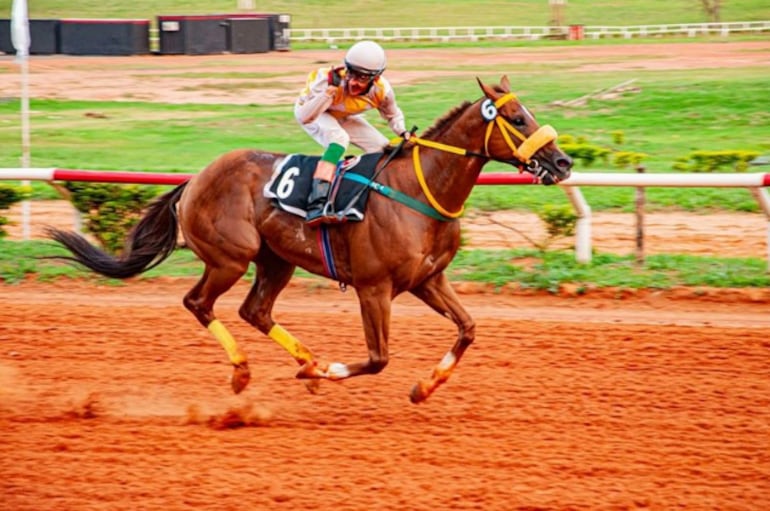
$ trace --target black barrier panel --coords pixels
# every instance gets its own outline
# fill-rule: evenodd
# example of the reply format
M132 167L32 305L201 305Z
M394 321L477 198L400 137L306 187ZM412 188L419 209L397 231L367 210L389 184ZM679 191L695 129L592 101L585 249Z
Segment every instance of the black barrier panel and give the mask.
M265 53L270 51L270 39L269 22L267 18L253 19L240 19L228 19L228 50L232 53Z
M159 35L159 50L161 54L206 54L227 52L240 53L259 53L276 49L289 50L289 38L288 27L290 15L248 14L181 15L157 16ZM245 23L240 27L232 28L232 24L249 20L263 20L263 22L254 24ZM251 35L246 34L246 27L254 27ZM264 50L265 37L268 42L268 50Z
M159 49L161 54L188 54L192 55L224 53L228 51L228 27L227 18L222 15L179 15L175 16L158 16L159 42Z
M59 53L59 20L50 19L29 19L30 43L30 54L35 55L47 55ZM8 54L15 54L15 50L12 44L11 34L10 30L11 22L9 19L0 19L0 52Z
M0 19L0 51L6 54L15 54L15 50L12 44L11 34L10 27L10 19Z
M149 53L149 20L122 20L92 19L62 19L60 26L60 45L61 53L75 55L126 55L145 54Z
M185 53L190 55L211 54L216 54L228 52L227 41L227 22L223 19L189 19L183 21L184 27L184 43Z
M57 54L61 52L60 45L60 20L48 19L40 19L38 20L30 20L30 41L31 39L30 53L44 55Z

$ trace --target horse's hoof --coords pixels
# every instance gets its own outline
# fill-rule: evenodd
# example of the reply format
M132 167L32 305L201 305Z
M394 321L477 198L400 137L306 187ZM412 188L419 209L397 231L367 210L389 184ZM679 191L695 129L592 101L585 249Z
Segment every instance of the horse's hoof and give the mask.
M250 372L247 361L234 366L231 378L231 387L234 393L238 394L244 390L250 381Z
M302 365L296 374L296 378L301 379L315 379L324 377L325 369L320 367L318 362L314 360L310 360Z
M410 401L414 404L418 404L425 400L430 394L429 390L423 382L419 382L413 386L409 394Z

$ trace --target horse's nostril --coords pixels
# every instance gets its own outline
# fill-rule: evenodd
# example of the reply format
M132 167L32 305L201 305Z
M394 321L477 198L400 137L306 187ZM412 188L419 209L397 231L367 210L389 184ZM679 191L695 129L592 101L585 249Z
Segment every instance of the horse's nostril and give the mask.
M569 156L565 156L557 159L556 162L557 167L563 170L567 170L571 169L573 165L573 161Z

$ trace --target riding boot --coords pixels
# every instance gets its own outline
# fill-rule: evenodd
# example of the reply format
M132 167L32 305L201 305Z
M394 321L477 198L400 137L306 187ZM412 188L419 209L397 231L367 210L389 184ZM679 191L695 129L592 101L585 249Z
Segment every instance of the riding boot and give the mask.
M333 210L333 205L329 200L329 195L331 184L327 181L315 178L312 181L311 191L308 197L306 223L311 227L315 227L322 223L339 223L338 217Z

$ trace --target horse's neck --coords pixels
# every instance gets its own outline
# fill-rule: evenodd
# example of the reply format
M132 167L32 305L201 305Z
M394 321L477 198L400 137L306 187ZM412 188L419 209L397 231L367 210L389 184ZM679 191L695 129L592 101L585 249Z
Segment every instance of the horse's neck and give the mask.
M460 155L444 150L420 147L420 162L427 187L438 202L447 210L452 212L460 210L470 194L483 167L488 162L486 158L476 156ZM474 153L483 153L484 124L480 121L473 126L467 124L461 119L439 136L433 138L435 142Z

